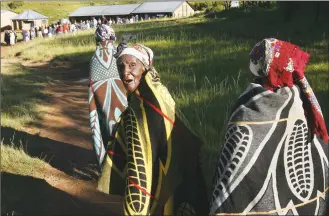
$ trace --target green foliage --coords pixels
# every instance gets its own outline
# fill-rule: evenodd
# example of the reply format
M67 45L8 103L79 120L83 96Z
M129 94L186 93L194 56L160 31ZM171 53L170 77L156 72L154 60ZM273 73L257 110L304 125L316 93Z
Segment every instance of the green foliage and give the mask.
M14 10L24 5L24 2L20 1L16 1L8 3L8 7L12 10Z
M224 9L224 8L221 2L217 1L205 1L203 2L189 2L189 3L194 10L197 11L205 11L205 13L211 13L220 11Z
M245 8L265 8L269 9L271 8L275 8L279 2L282 2L280 1L249 1L244 0L240 1L240 7Z
M200 1L198 2L189 2L189 3L194 10L200 11L212 8L212 7L216 7L218 4L218 2L214 1L215 2L207 1Z

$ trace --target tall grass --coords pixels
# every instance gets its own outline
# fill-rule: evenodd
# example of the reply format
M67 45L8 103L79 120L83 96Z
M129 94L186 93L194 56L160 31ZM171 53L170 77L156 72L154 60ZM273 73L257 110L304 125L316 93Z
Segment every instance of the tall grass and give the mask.
M26 176L40 177L41 172L48 166L50 166L42 159L44 158L37 158L29 156L24 149L22 143L21 145L17 147L14 143L12 143L5 145L1 142L1 172L11 173Z
M202 152L203 169L210 191L211 181L217 155L222 144L231 106L250 81L251 75L248 68L249 59L248 54L255 43L266 37L276 37L299 45L312 55L310 62L307 67L306 74L321 104L325 119L329 119L329 104L327 99L328 91L328 64L327 59L328 55L327 46L328 30L324 19L320 19L316 25L301 15L296 17L289 24L280 19L280 11L270 10L253 10L245 12L237 10L217 14L217 19L210 19L200 16L191 18L149 21L133 24L115 26L116 33L119 38L125 33L137 34L137 43L142 43L152 48L155 54L154 65L161 76L162 82L166 85L193 128L205 142ZM88 62L95 48L94 40L92 31L87 31L76 35L72 35L40 41L31 42L17 49L7 53L6 58L15 56L19 52L21 58L28 60L41 61L46 58L77 60Z

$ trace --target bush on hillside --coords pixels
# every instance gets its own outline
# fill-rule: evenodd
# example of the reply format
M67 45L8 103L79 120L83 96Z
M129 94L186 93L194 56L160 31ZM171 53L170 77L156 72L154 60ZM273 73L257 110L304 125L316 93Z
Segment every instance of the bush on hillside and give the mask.
M189 3L194 10L197 11L202 11L207 9L213 7L213 4L215 3L216 6L217 4L217 2L190 2Z
M14 10L18 8L19 7L23 6L24 4L24 2L19 1L16 1L8 3L8 7L12 10Z

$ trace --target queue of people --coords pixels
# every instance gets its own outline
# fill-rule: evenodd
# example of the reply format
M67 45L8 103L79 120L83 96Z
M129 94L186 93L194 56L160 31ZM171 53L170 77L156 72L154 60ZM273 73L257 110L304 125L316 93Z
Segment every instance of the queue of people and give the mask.
M54 24L36 27L33 27L29 29L22 28L22 31L23 41L26 42L30 40L32 40L36 38L49 38L56 35L60 35L65 34L70 32L72 33L76 31L75 25L73 24L63 24L59 23L55 24L54 22Z
M29 28L22 28L21 31L22 37L24 42L27 42L36 38L49 38L53 36L58 36L63 35L69 33L75 33L79 31L91 29L96 29L103 22L101 17L97 19L93 17L89 20L84 21L82 20L73 22L67 21L63 23L61 22L53 23L49 25L45 25L32 27L28 29ZM112 19L106 20L106 26L110 26L118 24L125 24L134 23L138 21L143 21L143 18L136 15L135 16L125 17L122 18L118 16ZM14 45L17 41L17 32L10 27L5 33L5 41L7 45ZM10 40L11 36L11 32L13 35L12 40ZM111 28L113 32L113 28Z

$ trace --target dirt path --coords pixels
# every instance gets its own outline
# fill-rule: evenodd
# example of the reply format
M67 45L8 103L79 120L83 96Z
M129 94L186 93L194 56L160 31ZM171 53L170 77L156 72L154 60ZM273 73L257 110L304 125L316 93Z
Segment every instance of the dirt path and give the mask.
M73 145L90 150L92 150L92 146L91 131L89 127L88 96L88 89L87 84L70 81L66 81L60 80L49 84L45 94L50 95L50 102L40 106L41 111L46 114L42 120L27 130L30 133L38 134L39 136L48 138Z
M28 155L40 157L40 153L47 155L46 161L48 161L51 166L39 173L38 178L26 176L20 176L8 173L2 173L2 185L4 197L7 200L6 207L7 212L17 211L18 213L37 214L100 214L104 213L110 215L121 214L121 197L115 196L110 196L96 191L96 180L99 174L94 155L89 124L88 99L88 87L86 81L82 80L88 76L87 65L81 65L78 67L69 62L62 62L60 66L49 61L40 63L26 62L22 62L23 65L31 70L42 71L51 78L44 92L48 97L47 101L39 106L40 111L43 113L42 118L33 123L21 131L15 131L10 128L1 128L2 134L9 134L14 131L17 139L27 143L33 143L33 147L28 145ZM27 185L25 190L18 189L13 185ZM1 61L14 62L18 60L6 60ZM35 206L36 202L39 207Z

